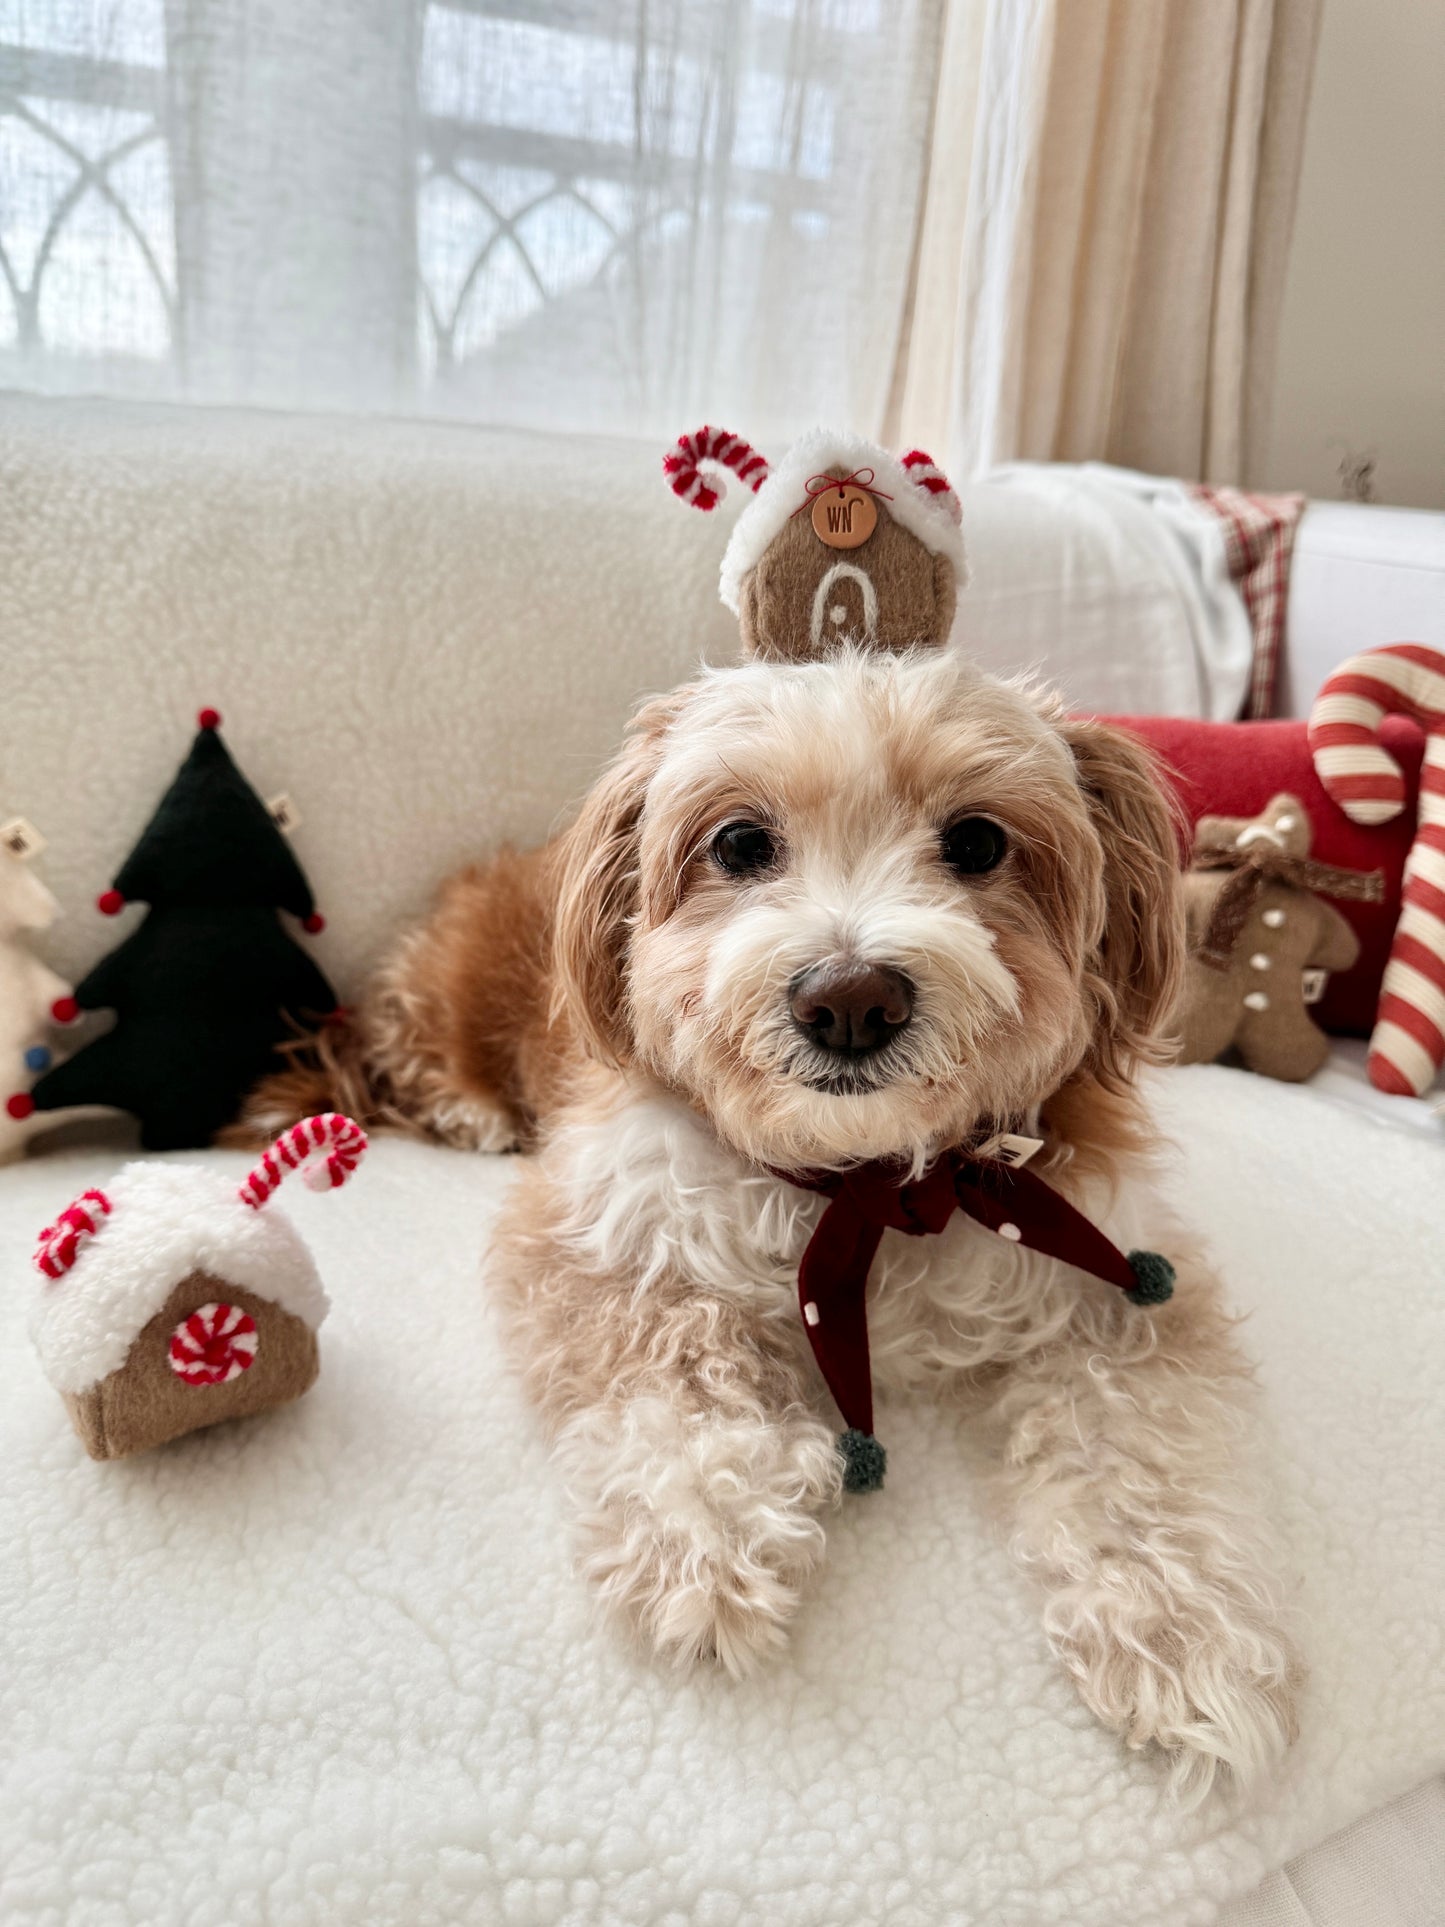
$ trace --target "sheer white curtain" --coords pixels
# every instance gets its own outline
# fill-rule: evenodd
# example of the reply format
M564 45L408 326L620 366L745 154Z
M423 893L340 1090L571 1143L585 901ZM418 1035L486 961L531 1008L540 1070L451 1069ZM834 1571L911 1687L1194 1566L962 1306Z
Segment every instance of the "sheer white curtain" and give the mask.
M0 384L281 405L417 411L520 424L674 434L697 416L777 437L820 417L880 423L897 358L922 187L944 0L0 0Z
M962 473L1015 457L1110 460L1219 482L1244 479L1250 434L1264 423L1320 0L0 0L0 384L292 406L418 412L483 421L664 436L708 418L772 445L820 418L928 446Z

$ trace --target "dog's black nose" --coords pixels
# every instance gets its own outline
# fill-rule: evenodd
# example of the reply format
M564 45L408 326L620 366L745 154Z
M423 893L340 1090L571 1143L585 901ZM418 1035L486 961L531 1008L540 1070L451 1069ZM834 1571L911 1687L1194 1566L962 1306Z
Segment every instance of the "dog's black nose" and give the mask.
M789 1006L796 1026L822 1048L843 1054L860 1055L880 1049L898 1035L911 1019L914 990L907 977L893 968L858 962L827 962L812 967L799 978L793 988Z

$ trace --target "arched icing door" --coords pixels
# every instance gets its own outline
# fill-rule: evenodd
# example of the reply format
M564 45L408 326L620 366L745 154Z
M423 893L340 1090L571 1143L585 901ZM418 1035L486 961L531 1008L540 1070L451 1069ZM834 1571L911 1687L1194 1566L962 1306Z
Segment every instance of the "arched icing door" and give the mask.
M875 588L866 570L854 562L840 561L831 566L819 580L813 596L810 625L811 641L815 650L828 641L850 636L869 643L877 641L878 603Z

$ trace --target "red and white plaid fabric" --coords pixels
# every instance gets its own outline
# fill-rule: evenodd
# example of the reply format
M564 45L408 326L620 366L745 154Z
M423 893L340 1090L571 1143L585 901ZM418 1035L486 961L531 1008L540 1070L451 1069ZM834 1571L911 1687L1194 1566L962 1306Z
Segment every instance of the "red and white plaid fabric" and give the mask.
M1222 526L1231 576L1240 590L1252 623L1254 650L1250 687L1242 713L1246 719L1264 719L1272 715L1285 626L1290 562L1297 528L1306 500L1303 494L1253 494L1231 486L1192 485L1189 493L1216 516Z

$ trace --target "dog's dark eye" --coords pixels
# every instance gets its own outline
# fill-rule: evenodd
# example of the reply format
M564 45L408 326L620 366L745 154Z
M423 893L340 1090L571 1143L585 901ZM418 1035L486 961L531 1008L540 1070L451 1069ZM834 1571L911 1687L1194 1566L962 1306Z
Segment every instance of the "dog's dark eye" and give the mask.
M776 859L777 845L773 833L761 825L742 822L727 825L717 832L712 842L712 854L722 868L734 874L745 874L769 868Z
M997 867L1007 852L1007 836L996 823L982 816L969 816L960 819L945 830L942 837L942 853L944 861L960 875L976 875L988 872Z

